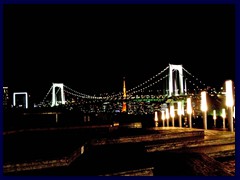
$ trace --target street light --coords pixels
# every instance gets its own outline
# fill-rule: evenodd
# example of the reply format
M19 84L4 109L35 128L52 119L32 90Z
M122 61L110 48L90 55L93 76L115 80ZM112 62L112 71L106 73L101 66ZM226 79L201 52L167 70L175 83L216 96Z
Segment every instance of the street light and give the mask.
M191 102L191 98L187 98L187 113L189 116L189 128L192 128L192 116L191 118L192 111Z
M235 118L235 105L233 108L233 118Z
M234 131L233 124L233 103L234 105L233 98L233 89L232 80L227 80L226 82L225 80L226 88L226 105L228 109L228 120L230 131L232 132Z
M178 105L178 110L177 113L178 111L179 121L179 127L182 127L182 104L179 100Z
M161 111L162 114L160 115L162 115L161 118L163 122L163 127L165 127L165 121L164 123L165 117L164 111Z
M174 105L171 105L170 108L170 115L172 119L172 126L174 127L175 126L174 123Z
M213 110L213 114L214 126L216 129L216 110Z
M167 127L169 127L169 111L167 107L166 112L166 117L167 123Z
M155 120L155 127L158 127L158 113L159 112L155 111L154 122Z
M222 111L223 125L223 129L225 129L225 121L226 115L225 108L223 108Z
M207 129L207 104L206 95L206 91L202 91L201 94L201 109L203 112L203 119L204 129Z

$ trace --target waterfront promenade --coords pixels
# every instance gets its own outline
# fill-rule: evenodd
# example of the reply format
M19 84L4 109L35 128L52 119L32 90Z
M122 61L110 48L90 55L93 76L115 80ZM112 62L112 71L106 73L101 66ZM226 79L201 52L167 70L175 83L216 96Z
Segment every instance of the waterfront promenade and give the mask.
M176 175L233 176L235 173L235 133L229 131L207 130L192 128L164 127L139 128L136 121L135 126L131 124L123 126L103 125L60 128L55 128L32 130L22 130L9 132L4 134L4 175L70 175L117 176L132 175L137 176Z

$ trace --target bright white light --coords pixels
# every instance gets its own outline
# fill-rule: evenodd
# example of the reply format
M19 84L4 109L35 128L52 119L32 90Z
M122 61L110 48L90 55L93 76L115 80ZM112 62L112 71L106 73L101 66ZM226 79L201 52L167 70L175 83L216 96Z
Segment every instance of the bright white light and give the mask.
M170 107L170 115L173 119L174 117L174 106L172 104Z
M166 112L166 119L169 119L169 111L167 107Z
M184 104L182 104L182 115L185 115Z
M156 110L155 113L154 121L158 121L158 112Z
M27 109L28 107L28 97L27 92L16 92L14 93L13 94L13 106L16 106L16 95L25 95L25 104Z
M222 118L226 118L226 113L224 107L222 110Z
M216 110L213 110L213 119L216 120Z
M182 103L180 102L178 102L178 111L177 111L179 116L182 115Z
M233 112L233 118L235 118L235 107L234 105Z
M165 120L165 116L164 111L160 111L163 113L161 114L162 116L161 115L162 120Z
M201 110L203 111L207 111L207 104L206 95L206 91L202 91L201 94Z
M190 114L192 113L191 100L191 98L187 98L187 113Z
M228 107L232 107L233 105L233 94L232 85L232 81L231 80L227 80L226 82L225 80L226 86L226 106Z

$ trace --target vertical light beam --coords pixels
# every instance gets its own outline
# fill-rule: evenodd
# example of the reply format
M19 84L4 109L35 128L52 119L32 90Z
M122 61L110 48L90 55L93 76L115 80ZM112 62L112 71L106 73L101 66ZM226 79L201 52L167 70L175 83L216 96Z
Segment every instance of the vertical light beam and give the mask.
M170 115L172 119L172 126L174 127L175 126L174 121L174 115L175 117L174 109L174 105L171 105L170 108Z
M167 107L166 112L166 117L167 123L167 127L169 127L169 111Z
M202 91L201 94L201 109L203 112L203 122L204 128L206 131L207 127L207 104L206 95L206 91Z
M234 131L233 118L233 103L234 105L233 98L233 87L232 80L227 80L226 82L225 80L226 88L226 105L228 109L228 114L227 112L228 118L227 118L228 120L229 128L232 133Z
M165 116L164 111L161 111L161 118L163 122L163 127L165 127L165 122L164 124Z
M179 127L182 127L182 104L179 100L178 105L178 110L177 113L178 111L179 121Z
M225 121L226 115L225 108L223 108L222 111L223 125L223 129L225 129Z
M187 113L189 116L189 128L192 128L192 109L191 102L191 98L187 98Z
M213 110L213 114L214 126L216 129L216 110Z

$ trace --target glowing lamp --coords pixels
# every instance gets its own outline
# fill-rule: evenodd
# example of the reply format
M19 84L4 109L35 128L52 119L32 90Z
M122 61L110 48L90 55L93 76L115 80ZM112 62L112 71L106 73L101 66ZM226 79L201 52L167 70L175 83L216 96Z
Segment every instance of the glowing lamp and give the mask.
M172 104L170 107L170 115L173 119L174 117L174 106Z
M178 111L177 111L179 116L182 115L182 106L181 102L178 102Z
M156 110L155 113L154 121L158 121L158 112Z
M226 113L224 107L222 110L222 118L226 118Z
M170 110L166 109L166 119L169 119L169 111Z
M207 104L206 95L206 91L202 91L201 94L201 110L203 111L207 111Z
M226 106L228 107L232 107L233 105L233 94L232 85L232 81L230 80L228 80L224 83L226 83Z
M213 110L213 119L216 120L216 110Z
M235 107L234 105L233 114L233 118L235 118Z
M190 114L192 113L191 100L191 98L187 98L187 113Z
M164 111L160 111L162 112L161 116L162 114L161 119L164 120L165 120L165 116Z

